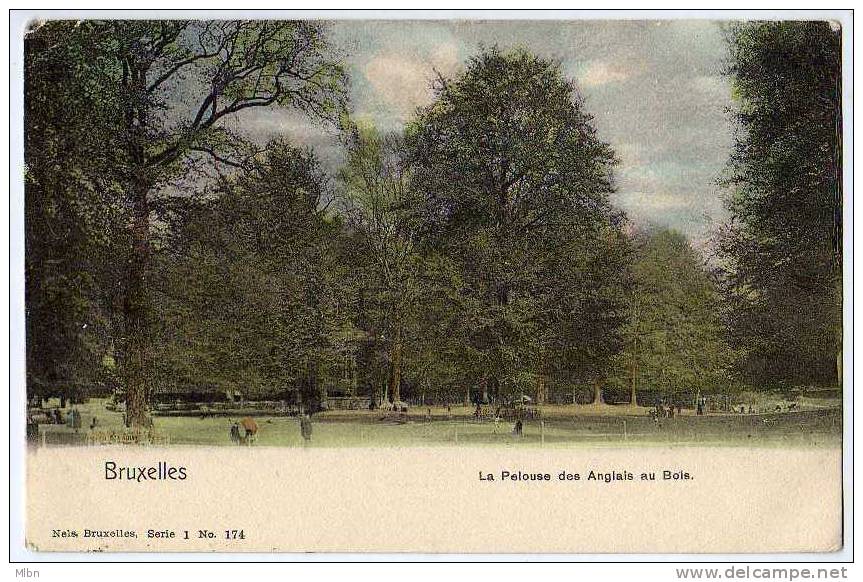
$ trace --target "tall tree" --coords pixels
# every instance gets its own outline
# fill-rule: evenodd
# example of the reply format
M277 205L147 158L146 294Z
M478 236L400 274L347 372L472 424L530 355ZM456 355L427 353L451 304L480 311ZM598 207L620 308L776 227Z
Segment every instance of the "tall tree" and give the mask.
M643 387L666 395L697 388L717 388L729 381L732 357L722 320L719 290L701 259L683 235L663 228L659 231L636 233L633 281L628 300L628 320L625 328L625 349L620 355L618 369L621 382L629 385L631 404L636 405L638 390Z
M173 233L172 244L157 252L158 277L154 280L159 335L154 342L162 382L183 389L217 390L262 396L282 395L287 401L298 397L308 411L321 407L328 369L349 354L353 340L351 290L344 288L349 280L339 247L343 225L329 215L327 205L333 195L314 155L278 140L267 145L266 153L254 162L250 169L230 178L220 189L220 196L189 213Z
M28 394L65 394L74 388L108 381L103 363L113 356L112 338L117 328L116 311L122 296L123 275L118 266L125 262L129 240L124 227L129 215L122 193L126 184L117 169L127 163L119 137L122 126L122 104L113 90L113 78L104 69L104 57L110 45L97 30L70 22L35 23L25 38L25 233L27 364Z
M465 72L456 79L438 78L434 103L422 110L408 131L415 186L423 198L421 219L425 226L425 239L451 256L461 265L465 311L463 317L470 329L470 344L477 352L476 379L504 384L505 392L525 389L540 376L539 398L545 394L540 381L548 369L564 364L563 346L582 355L579 372L601 378L609 358L616 350L613 339L622 319L604 315L620 309L614 305L578 301L589 293L587 286L568 286L577 278L581 284L591 279L586 271L574 271L604 264L600 257L618 253L619 219L607 201L612 188L611 170L615 162L611 148L599 139L573 83L562 76L559 65L521 50L504 52L492 47L469 60ZM591 334L559 336L564 329L573 333L579 326L559 326L559 320L593 322ZM600 278L612 284L614 274ZM606 265L620 265L621 261L611 260Z
M242 142L228 130L225 121L247 109L274 106L292 107L324 121L338 123L345 108L345 72L333 54L326 35L326 25L319 22L283 21L214 21L86 21L77 25L81 32L99 39L104 51L99 54L100 69L114 80L106 93L121 104L122 123L117 139L127 163L122 167L131 214L129 233L132 240L124 302L123 366L127 391L127 419L132 425L148 424L146 401L152 363L149 352L151 303L150 282L152 262L151 226L160 206L159 195L168 181L181 174L185 163L205 155L221 165L242 165Z
M372 342L381 344L384 348L388 374L389 399L399 403L405 350L412 318L416 311L421 293L419 275L421 260L417 247L417 230L409 215L411 171L406 161L404 141L400 135L382 135L370 125L361 123L354 126L346 164L340 173L344 196L347 225L354 234L358 262L367 267L361 274L360 291L363 295L364 316L366 331Z
M732 324L737 342L744 348L743 371L746 378L756 384L827 383L835 382L837 354L841 349L842 196L841 33L826 22L751 22L730 27L728 37L730 55L727 73L732 78L738 131L726 181L732 191L725 202L732 218L722 236L719 249L727 275L727 294L733 305Z

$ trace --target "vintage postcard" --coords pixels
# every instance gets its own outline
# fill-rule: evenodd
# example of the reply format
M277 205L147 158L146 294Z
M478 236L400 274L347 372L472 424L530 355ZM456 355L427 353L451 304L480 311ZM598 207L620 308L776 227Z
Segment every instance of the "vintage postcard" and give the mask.
M836 556L848 543L847 437L850 429L850 265L842 261L850 238L850 11L765 13L469 13L151 13L18 13L20 109L17 113L22 167L10 208L21 242L21 309L13 311L12 427L21 427L21 548L31 558L70 552L524 554L780 554Z

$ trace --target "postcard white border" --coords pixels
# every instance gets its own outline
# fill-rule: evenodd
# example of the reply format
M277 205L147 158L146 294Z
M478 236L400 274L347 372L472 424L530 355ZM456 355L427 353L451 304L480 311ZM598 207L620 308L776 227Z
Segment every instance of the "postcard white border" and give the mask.
M577 10L517 11L483 10L210 10L12 10L9 15L10 77L10 108L9 323L9 344L10 420L9 424L10 502L10 561L22 563L57 562L357 562L454 562L526 562L717 562L728 563L785 562L850 562L853 558L853 388L854 354L853 345L853 274L854 270L853 217L853 15L850 10ZM23 31L27 22L35 18L163 18L168 15L172 18L245 18L392 19L418 19L579 20L602 19L622 20L665 19L733 20L738 19L831 19L841 23L843 34L843 189L844 193L843 238L844 349L843 354L843 458L844 546L842 551L828 554L448 554L327 553L295 554L112 553L108 554L76 553L37 553L26 550L24 544L25 474L25 425L26 399L23 392L25 384L24 282L23 109Z

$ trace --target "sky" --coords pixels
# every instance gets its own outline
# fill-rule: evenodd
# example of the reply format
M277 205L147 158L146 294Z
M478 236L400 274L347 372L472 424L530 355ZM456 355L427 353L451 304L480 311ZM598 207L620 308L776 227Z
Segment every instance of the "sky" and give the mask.
M617 190L611 201L625 211L634 224L673 227L688 236L696 246L703 246L716 226L725 219L717 180L729 156L732 139L730 85L721 72L726 52L720 23L702 20L631 21L335 21L331 32L333 42L343 54L350 74L353 115L373 121L382 130L399 130L418 108L432 101L430 84L436 70L448 77L460 74L466 61L483 46L520 47L560 62L564 75L575 81L602 139L611 144L621 162L615 173ZM281 135L314 146L326 165L336 167L343 155L336 137L297 114L284 110L260 110L242 121L247 129L271 137Z

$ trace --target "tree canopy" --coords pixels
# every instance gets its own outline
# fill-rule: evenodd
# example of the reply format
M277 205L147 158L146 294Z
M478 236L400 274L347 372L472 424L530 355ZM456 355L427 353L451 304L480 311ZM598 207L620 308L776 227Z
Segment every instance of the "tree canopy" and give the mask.
M842 194L840 33L825 22L745 22L729 28L729 58L727 73L733 81L738 133L725 180L732 191L725 201L732 218L720 240L719 252L727 274L727 296L732 305L730 325L745 351L740 370L749 381L757 383L833 383L836 378L837 351L841 350Z
M691 390L724 391L743 382L758 388L835 381L836 354L841 348L841 142L839 34L823 22L752 22L729 27L728 74L733 81L738 134L724 179L730 220L720 234L715 256L701 255L680 232L640 228L612 203L618 159L598 131L578 88L557 62L520 49L481 48L454 77L436 76L432 100L398 128L383 132L350 112L347 74L323 22L262 21L57 21L39 26L27 35L25 57L27 346L28 388L34 396L77 386L120 387L126 394L129 425L145 425L153 393L233 394L292 402L313 411L326 407L327 395L366 396L372 402L520 401L525 393L541 404L588 384L598 404L606 387L629 392L634 403L642 392L670 396ZM285 108L338 131L344 158L328 166L313 148L281 137L263 144L241 136L242 111L261 107Z
M565 367L581 374L601 374L608 357L617 350L616 331L622 321L612 281L625 265L625 245L620 230L620 217L609 204L615 158L609 145L600 140L573 83L563 77L559 65L519 50L505 52L493 47L471 59L462 75L454 79L438 78L435 99L407 130L419 206L419 217L428 244L442 249L460 264L468 339L477 356L475 367L479 374L522 390L537 376L542 399L542 379L551 369Z

